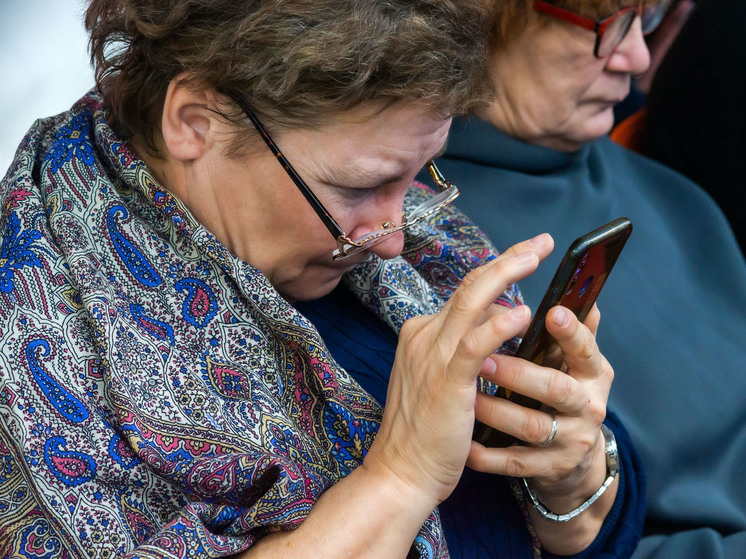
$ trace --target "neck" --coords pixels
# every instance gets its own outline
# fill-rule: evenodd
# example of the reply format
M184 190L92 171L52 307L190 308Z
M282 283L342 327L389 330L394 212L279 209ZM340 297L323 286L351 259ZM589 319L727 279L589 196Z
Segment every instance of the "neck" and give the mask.
M272 157L253 156L250 163L240 158L215 161L209 156L191 160L181 160L169 155L167 150L162 149L163 156L154 155L144 147L141 141L134 141L133 147L162 187L178 198L187 208L197 221L207 229L233 254L257 267L269 277L271 273L271 259L265 254L267 247L273 247L272 239L276 236L269 212L265 211L261 202L273 189L271 174L264 168L278 165ZM251 244L245 232L251 228Z

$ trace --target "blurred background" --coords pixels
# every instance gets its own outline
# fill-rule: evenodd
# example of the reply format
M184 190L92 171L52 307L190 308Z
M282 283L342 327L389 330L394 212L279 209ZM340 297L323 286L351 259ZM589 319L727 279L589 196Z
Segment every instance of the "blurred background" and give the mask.
M67 109L94 84L93 72L88 61L87 40L83 24L84 0L0 0L0 151L0 177L4 176L23 136L37 118L56 114Z

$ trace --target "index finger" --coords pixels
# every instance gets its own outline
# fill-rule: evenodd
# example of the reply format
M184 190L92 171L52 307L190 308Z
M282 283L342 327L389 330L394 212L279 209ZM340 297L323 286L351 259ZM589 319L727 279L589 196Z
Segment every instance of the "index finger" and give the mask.
M440 314L443 320L442 335L451 337L451 339L459 339L468 328L476 326L476 321L482 314L508 286L533 272L541 261L550 253L553 247L553 239L547 234L543 234L514 245L491 261L469 273L445 305Z
M516 256L518 254L530 250L537 252L541 261L550 254L554 246L553 238L547 233L542 233L532 238L513 245L499 255L497 259L504 257Z

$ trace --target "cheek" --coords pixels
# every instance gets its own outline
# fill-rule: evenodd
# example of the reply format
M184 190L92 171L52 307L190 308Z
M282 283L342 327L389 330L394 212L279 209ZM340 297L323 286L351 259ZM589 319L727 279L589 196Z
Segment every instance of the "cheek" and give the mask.
M609 99L608 93L605 92L601 73L595 72L575 73L575 79L567 83L565 88L561 95L557 94L557 99L563 103L563 107L554 107L557 111L557 115L568 121L583 121L595 115L606 107L605 101Z
M293 231L299 241L308 240L317 243L321 240L328 241L332 240L332 235L327 228L321 218L311 206L303 197L299 195L301 199L299 203L282 211L283 215L282 219L287 229ZM333 210L326 208L331 215L336 217Z

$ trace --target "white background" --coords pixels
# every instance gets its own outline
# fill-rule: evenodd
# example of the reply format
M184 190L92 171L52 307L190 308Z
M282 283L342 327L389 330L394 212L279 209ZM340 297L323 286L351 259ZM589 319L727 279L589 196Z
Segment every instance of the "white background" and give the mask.
M4 176L23 136L37 118L54 115L67 109L94 85L93 71L88 61L87 38L83 24L83 15L86 5L85 0L0 0L0 177Z

